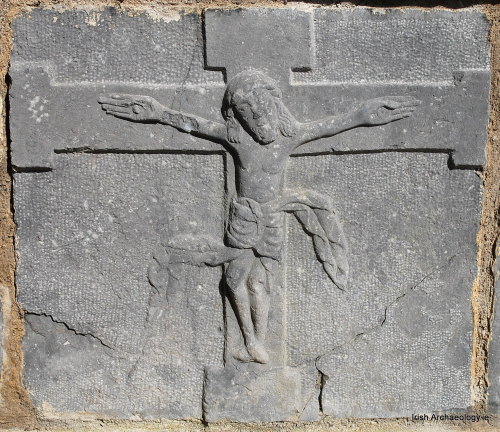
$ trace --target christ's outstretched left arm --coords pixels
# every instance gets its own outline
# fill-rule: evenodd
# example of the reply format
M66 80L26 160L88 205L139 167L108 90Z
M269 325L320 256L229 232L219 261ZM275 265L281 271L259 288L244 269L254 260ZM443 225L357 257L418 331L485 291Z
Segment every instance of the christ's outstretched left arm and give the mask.
M381 125L401 119L410 116L415 109L421 102L411 96L389 96L369 100L363 103L360 108L347 113L301 124L300 133L297 137L296 144L297 147L320 138L330 137L351 129L362 126L374 126Z
M107 96L101 96L98 101L106 113L118 118L136 122L147 123L159 123L171 126L183 132L190 133L212 141L227 144L227 130L224 124L190 114L184 113L167 108L151 97L147 96L123 94L115 94Z

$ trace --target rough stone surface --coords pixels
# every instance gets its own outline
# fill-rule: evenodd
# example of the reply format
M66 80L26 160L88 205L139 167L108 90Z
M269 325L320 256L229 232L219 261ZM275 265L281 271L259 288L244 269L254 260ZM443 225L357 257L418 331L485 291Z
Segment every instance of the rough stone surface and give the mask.
M167 233L185 229L222 232L222 217L224 183L222 157L215 155L81 155L59 155L54 171L43 173L16 174L14 184L19 206L16 212L20 255L17 273L20 303L27 312L27 335L25 339L25 383L37 406L46 401L58 411L93 411L126 417L136 414L144 418L165 417L200 417L204 366L222 365L223 335L222 303L218 291L220 273L218 269L205 268L194 273L181 268L177 289L172 286L168 293L152 288L147 277L152 253Z
M205 420L210 422L224 419L251 422L269 420L269 406L273 406L273 421L279 421L294 420L294 416L290 416L290 411L295 411L295 419L299 417L303 409L300 384L300 374L293 368L287 368L247 371L241 372L237 369L232 367L207 372L205 380L206 396L203 403L210 405L210 409L206 411Z
M484 35L488 33L489 25L485 15L480 12L467 12L408 10L374 10L360 8L355 10L347 10L334 13L328 10L319 10L314 14L315 26L316 62L312 71L297 73L294 77L295 82L311 84L341 82L361 83L390 82L451 83L450 71L483 69L489 58L489 46L484 43ZM391 67L387 67L387 61L391 62Z
M12 52L12 61L28 61L45 63L51 70L51 79L57 84L113 82L169 86L171 87L197 85L224 85L220 71L208 71L204 69L202 28L200 15L193 14L174 17L168 22L161 20L154 20L145 13L138 16L130 16L110 7L102 11L74 11L70 13L60 13L37 9L14 22L15 46ZM89 46L93 49L81 49Z
M336 291L323 276L311 246L296 223L290 224L288 258L288 323L289 365L315 361L320 371L329 377L322 393L322 406L325 413L338 417L368 417L409 416L416 411L429 412L440 406L442 410L463 409L470 406L470 383L471 330L470 289L475 279L475 234L478 228L480 209L480 178L472 171L448 170L445 155L427 154L388 153L371 155L313 156L293 160L288 172L289 186L299 184L330 193L337 205L350 246L351 278L347 292ZM403 173L412 172L410 179Z
M49 406L58 411L82 411L114 417L231 419L240 421L313 420L322 412L337 417L392 417L427 411L452 411L470 408L471 290L476 271L475 242L479 219L480 179L471 169L483 165L486 136L489 69L486 19L478 12L401 11L378 14L368 10L344 11L320 9L313 10L208 11L203 19L192 14L169 21L153 21L145 15L129 17L110 9L100 13L37 11L16 20L10 94L12 158L16 171L14 196L19 248L17 279L19 304L26 310L25 382L37 407ZM241 336L242 318L220 277L231 283L228 260L224 267L180 264L167 275L151 271L159 262L158 250L172 250L176 234L189 232L211 254L210 238L223 239L226 232L263 221L261 201L247 203L253 214L236 217L232 196L242 188L242 175L261 170L243 198L272 190L271 176L285 177L285 188L276 199L289 199L280 211L289 213L280 226L266 218L266 230L283 230L286 238L281 270L269 271L277 279L269 298L268 365ZM401 97L410 108L392 122L354 123L336 136L323 124L316 124L315 142L296 149L290 160L277 162L278 149L266 155L262 137L254 139L255 153L244 154L228 137L220 111L225 85L243 71L249 83L269 78L248 70L251 66L278 80L283 103L300 123L345 114L349 122L370 110L365 101L388 96ZM345 258L350 268L347 286L340 283L329 264L328 249L313 222L337 214L337 243L330 245L340 268ZM162 104L161 123L141 116L153 97ZM235 115L246 139L260 130L239 111ZM273 47L260 43L270 20L275 24L269 32L284 36ZM233 352L240 345L254 361L243 365ZM316 202L305 209L304 189L314 191ZM275 148L295 139L283 129ZM394 58L393 32L401 43ZM358 40L348 48L353 26ZM247 284L261 283L258 273ZM377 104L379 110L399 99ZM177 247L179 256L192 250Z
M311 36L313 25L312 21L313 15L309 12L292 9L286 10L262 8L258 9L242 10L236 15L231 11L205 11L206 35L206 54L208 67L225 68L228 74L232 76L236 72L257 66L275 79L282 79L288 84L291 71L295 69L311 69L314 50L314 40ZM247 55L235 56L235 47L241 47ZM263 33L272 44L262 44L262 38Z
M157 22L142 16L133 18L111 11L96 14L89 26L87 12L62 13L37 10L15 21L15 40L10 73L13 83L10 93L11 109L12 161L18 167L50 167L54 150L82 148L99 149L182 149L188 145L200 149L214 149L214 144L153 124L140 127L101 115L95 108L95 99L100 92L113 92L151 95L171 108L213 119L220 119L220 103L224 89L221 71L200 70L196 59L203 57L203 44L197 39L202 32L201 21L194 15L182 16L179 21ZM285 90L283 98L294 115L303 120L311 120L348 111L366 99L386 95L412 95L419 98L425 108L414 113L412 127L419 132L414 134L406 122L372 128L368 133L363 127L314 144L315 151L366 151L384 149L424 149L452 153L453 163L458 166L476 167L484 163L487 123L489 76L487 29L484 16L476 12L435 12L431 19L427 12L415 11L395 12L379 15L366 11L337 12L318 9L311 18L343 23L353 13L357 20L364 18L368 26L382 26L388 22L405 32L406 51L397 51L414 61L403 81L383 80L372 72L373 61L356 66L364 79L334 78L315 83L299 82ZM276 56L275 62L285 68L304 66L305 54L311 52L309 45L295 49L283 42L282 60ZM252 52L251 46L239 44L233 47L235 63L242 65L259 66L261 46ZM377 50L371 47L362 52L380 57L379 67L391 73L401 62L380 54L388 51L390 44L384 39ZM215 13L207 15L207 41L225 34L227 29ZM421 28L430 26L450 45L443 46L436 52L427 52L434 46L427 43ZM165 34L164 40L178 37L182 28L187 29L184 43L175 43L173 50L157 43L157 31ZM423 80L422 62L439 57L440 73L446 80L433 75L434 69L427 70L427 79ZM309 23L301 10L294 22L286 11L289 28L300 23L298 41ZM316 58L331 50L331 42L316 40L313 52ZM210 61L220 69L228 58L212 53ZM152 36L141 38L122 38L126 28L130 34L140 31ZM191 43L190 63L185 64L186 52L176 50ZM34 52L30 40L41 38L43 47ZM168 50L169 68L162 63L166 57L157 53L158 49ZM113 60L125 45L131 49L118 60ZM302 53L295 63L290 61L299 49ZM359 37L371 37L368 29L361 32ZM262 69L268 68L269 60L264 57ZM87 76L90 70L96 71L90 82ZM189 77L195 73L201 79L190 81ZM69 27L82 29L80 34L75 34ZM129 79L116 75L125 70ZM455 52L454 56L438 54L442 52ZM305 146L301 152L308 152L311 146ZM456 21L471 24L457 26ZM320 34L316 20L315 33ZM63 62L60 51L66 53ZM81 46L93 47L84 51ZM65 68L70 63L73 71Z

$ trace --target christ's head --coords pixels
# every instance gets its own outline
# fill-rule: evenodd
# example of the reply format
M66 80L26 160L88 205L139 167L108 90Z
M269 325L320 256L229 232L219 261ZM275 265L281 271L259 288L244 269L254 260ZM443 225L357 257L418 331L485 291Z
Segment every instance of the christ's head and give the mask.
M222 113L226 121L229 142L238 143L243 128L260 144L268 144L276 140L280 133L284 136L293 136L296 132L295 120L283 103L281 99L282 94L276 82L263 73L255 70L248 70L238 74L231 79L227 86L223 102Z

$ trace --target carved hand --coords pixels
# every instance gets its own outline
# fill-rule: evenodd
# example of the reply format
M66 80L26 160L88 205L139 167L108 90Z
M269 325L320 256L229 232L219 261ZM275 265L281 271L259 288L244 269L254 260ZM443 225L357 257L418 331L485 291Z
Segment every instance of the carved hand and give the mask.
M160 103L153 98L148 96L121 94L114 94L109 96L100 96L98 101L102 106L106 113L114 116L120 118L138 122L156 122L160 120L163 107Z
M422 102L411 96L388 96L365 101L356 114L361 125L380 125L395 121L410 116L417 106Z

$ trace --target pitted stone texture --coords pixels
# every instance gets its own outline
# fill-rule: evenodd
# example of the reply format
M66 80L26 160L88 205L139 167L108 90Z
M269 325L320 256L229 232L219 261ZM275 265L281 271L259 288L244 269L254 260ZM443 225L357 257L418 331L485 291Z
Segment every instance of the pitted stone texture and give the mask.
M148 268L152 262L152 253L171 236L180 231L202 232L222 236L224 199L223 159L218 155L202 155L128 154L89 155L58 155L54 172L17 174L15 178L16 218L20 257L17 270L18 300L28 314L28 327L24 345L26 355L25 382L37 407L45 401L60 411L90 411L125 417L136 414L143 417L200 417L203 367L221 365L224 342L222 304L218 290L221 275L219 269L205 268L194 271L185 265L176 272L174 281L167 293L148 284Z
M349 244L349 257L352 271L347 292L340 291L324 278L309 240L296 223L290 223L287 259L289 366L315 361L319 369L330 378L322 392L322 406L325 413L338 417L375 417L408 416L412 413L464 409L470 406L470 367L472 323L471 288L477 271L475 263L476 246L475 237L479 226L480 208L480 179L473 171L447 170L447 155L414 153L385 153L368 155L316 156L294 159L289 168L287 187L305 186L330 195L336 204Z
M489 87L490 76L488 71L462 71L454 74L454 84L439 86L417 86L408 84L376 85L361 84L321 85L305 87L292 86L293 95L290 99L290 107L296 112L301 113L298 117L310 120L345 113L355 109L365 100L390 95L413 95L423 103L410 118L377 127L352 129L334 137L307 144L297 150L297 154L325 152L395 150L399 149L408 150L422 149L448 151L451 155L450 165L465 168L475 168L484 165L487 138ZM306 105L301 102L303 97L315 102Z
M181 92L170 89L144 89L137 86L115 85L97 85L93 88L79 85L70 87L51 85L47 70L40 66L13 63L10 72L13 83L10 89L10 118L13 165L20 168L51 167L54 151L65 151L75 149L138 151L195 149L201 151L223 151L222 146L178 131L160 124L142 124L140 128L134 123L104 115L95 105L98 97L103 94L122 93L151 95L164 105L216 121L223 121L220 108L224 88L185 89ZM299 121L309 121L350 112L367 99L397 94L415 95L423 103L411 118L373 128L361 128L350 130L338 136L307 144L298 149L297 153L344 151L365 151L385 149L422 149L451 151L453 163L460 166L475 167L484 164L488 111L489 73L484 71L470 71L455 74L455 85L436 87L429 86L391 85L294 86L283 88L283 100Z
M205 374L203 404L203 419L208 422L227 420L252 422L259 421L265 422L274 421L315 421L319 419L320 410L319 401L321 386L320 375L314 364L304 364L299 367L275 366L252 363L244 364L227 362L224 368L207 368Z
M492 338L489 349L488 356L488 377L489 381L488 396L488 401L490 410L495 413L500 413L500 302L499 298L500 294L500 243L497 239L496 250L495 249L496 257L493 270L495 281L495 300L494 319L492 329Z
M459 70L487 70L489 66L489 47L488 40L489 24L484 14L476 11L451 12L447 11L395 10L377 10L367 9L345 10L317 9L314 13L315 29L316 63L311 72L301 72L294 74L294 82L303 84L326 83L407 82L417 83L446 82L451 83L453 72Z
M314 42L312 38L313 26L313 13L295 9L282 9L260 8L258 9L242 9L237 11L209 10L205 12L205 25L207 66L212 67L224 68L228 79L241 71L256 68L285 83L289 82L291 69L310 69L313 61L314 51ZM271 44L262 43L262 37L264 33Z
M186 85L223 85L222 75L220 71L208 71L204 69L202 24L200 15L195 14L173 17L169 20L153 19L146 14L131 16L112 8L102 10L74 11L65 13L40 9L32 10L30 14L14 20L14 37L16 41L11 61L45 62L52 73L52 79L58 84L77 83L124 82L157 85L181 86Z
M263 368L258 365L256 367L239 369L234 367L227 367L223 369L208 369L205 378L204 419L209 422L227 419L239 421L254 422L298 420L304 408L302 398L301 379L300 372L294 368Z
M54 150L61 151L76 149L115 150L124 151L182 150L189 147L200 151L213 150L222 150L221 146L211 142L199 140L192 136L159 124L145 124L140 127L135 124L105 115L97 103L97 99L104 94L120 93L154 95L158 101L173 109L182 109L212 119L221 118L220 105L224 88L191 88L180 91L169 88L144 89L136 85L114 84L97 85L90 87L79 84L72 86L52 85L50 72L39 63L27 65L21 62L12 62L10 72L13 83L9 95L11 103L10 116L12 147L12 164L17 167L53 167Z

